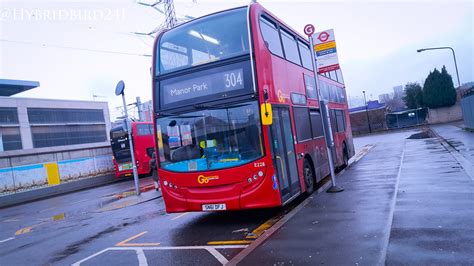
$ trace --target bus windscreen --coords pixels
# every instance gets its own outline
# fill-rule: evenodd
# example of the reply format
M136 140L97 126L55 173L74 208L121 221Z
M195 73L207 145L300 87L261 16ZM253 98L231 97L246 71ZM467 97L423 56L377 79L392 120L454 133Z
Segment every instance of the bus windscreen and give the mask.
M157 119L157 127L158 137L163 143L159 145L160 167L169 171L182 172L212 170L233 167L253 161L263 156L263 151L258 104L254 101L220 108L212 108L205 110L192 112L179 115L161 118Z
M187 68L206 63L249 53L249 46L246 8L239 8L229 12L219 13L212 15L184 24L162 34L158 47L156 67L157 75Z

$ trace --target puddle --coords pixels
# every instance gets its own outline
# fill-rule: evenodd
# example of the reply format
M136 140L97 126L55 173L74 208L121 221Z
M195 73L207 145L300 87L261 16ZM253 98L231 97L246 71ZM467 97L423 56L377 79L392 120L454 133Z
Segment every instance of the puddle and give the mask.
M428 129L425 129L421 132L413 134L406 139L421 139L432 138L436 136Z

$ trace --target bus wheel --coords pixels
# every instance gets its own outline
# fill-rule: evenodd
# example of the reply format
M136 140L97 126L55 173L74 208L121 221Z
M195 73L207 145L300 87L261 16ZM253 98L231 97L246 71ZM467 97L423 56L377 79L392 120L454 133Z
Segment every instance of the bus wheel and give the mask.
M343 168L346 168L348 165L349 157L348 159L348 154L347 150L346 145L344 145L343 152Z
M314 180L315 180L312 166L311 165L307 159L305 159L304 162L303 166L303 170L306 188L306 193L309 195L313 193L314 189Z

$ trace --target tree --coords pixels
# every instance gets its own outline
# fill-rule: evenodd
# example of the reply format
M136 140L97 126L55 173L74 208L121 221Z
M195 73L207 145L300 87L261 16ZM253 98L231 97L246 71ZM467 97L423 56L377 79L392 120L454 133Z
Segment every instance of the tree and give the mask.
M398 110L404 109L405 105L403 100L402 98L402 94L400 93L393 93L389 95L387 96L389 97L384 97L384 102L388 110L391 112L400 111Z
M423 107L423 93L422 88L419 83L414 82L416 83L408 83L405 87L405 96L403 97L403 101L404 101L406 106L410 109L414 109L418 108Z
M425 81L423 88L423 101L426 106L430 108L436 108L455 105L456 101L456 91L453 84L452 78L446 70L445 66L443 66L442 71L439 71L435 68L433 72L430 72Z

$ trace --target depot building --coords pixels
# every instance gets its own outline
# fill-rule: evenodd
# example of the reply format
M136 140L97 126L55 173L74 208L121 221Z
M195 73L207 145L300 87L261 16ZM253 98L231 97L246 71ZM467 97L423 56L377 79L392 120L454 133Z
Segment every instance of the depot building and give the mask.
M0 79L0 152L20 150L42 149L52 147L63 147L73 145L97 144L102 145L109 143L110 120L107 102L63 100L11 97L19 93L39 87L40 83L36 81L31 81Z

